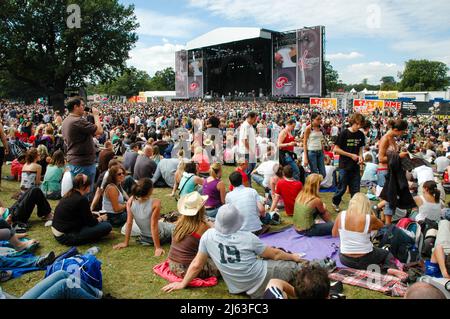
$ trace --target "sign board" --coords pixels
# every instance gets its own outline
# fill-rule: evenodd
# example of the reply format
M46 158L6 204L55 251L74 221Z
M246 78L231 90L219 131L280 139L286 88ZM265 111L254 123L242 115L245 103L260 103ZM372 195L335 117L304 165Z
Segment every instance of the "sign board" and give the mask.
M337 109L337 99L335 98L310 98L310 103L311 107L318 107L324 110L336 111Z

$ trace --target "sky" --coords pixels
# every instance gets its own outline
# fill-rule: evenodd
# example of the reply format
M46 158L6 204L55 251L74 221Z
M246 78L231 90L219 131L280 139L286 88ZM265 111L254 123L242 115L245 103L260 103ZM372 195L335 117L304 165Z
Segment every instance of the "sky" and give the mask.
M430 0L425 2L417 0L276 0L118 0L124 5L134 4L140 27L137 31L139 38L135 48L130 52L130 59L127 63L152 75L157 71L169 67L174 67L175 61L174 52L184 48L187 42L216 28L223 27L258 27L278 31L284 31L298 29L308 26L324 25L326 34L325 52L326 58L338 72L341 80L345 83L360 83L366 77L371 84L379 84L382 76L393 76L398 80L398 73L403 70L405 61L412 59L429 59L443 62L450 66L450 0Z

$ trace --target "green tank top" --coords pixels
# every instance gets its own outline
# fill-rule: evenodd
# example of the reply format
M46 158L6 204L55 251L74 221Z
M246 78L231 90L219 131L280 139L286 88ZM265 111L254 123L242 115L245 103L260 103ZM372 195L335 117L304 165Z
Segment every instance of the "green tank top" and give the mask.
M296 200L294 207L293 223L295 228L298 230L305 230L309 229L314 225L315 221L315 208L311 208L306 204L299 204Z
M188 176L184 175L183 176L180 182L179 188L180 192L179 195L182 196L190 193L196 190L196 185L194 179L195 176L193 174Z

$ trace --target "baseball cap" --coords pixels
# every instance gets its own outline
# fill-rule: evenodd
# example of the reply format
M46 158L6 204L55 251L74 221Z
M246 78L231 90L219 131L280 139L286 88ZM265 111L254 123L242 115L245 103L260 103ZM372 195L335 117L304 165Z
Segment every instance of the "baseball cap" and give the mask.
M219 208L215 221L215 229L220 233L226 235L235 233L241 229L243 225L244 219L242 215L234 205L230 204L225 204Z

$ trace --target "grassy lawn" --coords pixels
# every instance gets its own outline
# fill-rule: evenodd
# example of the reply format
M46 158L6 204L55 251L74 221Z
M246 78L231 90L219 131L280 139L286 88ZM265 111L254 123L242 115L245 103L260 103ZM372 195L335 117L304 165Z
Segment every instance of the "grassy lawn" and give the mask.
M103 284L103 290L117 298L136 299L170 298L191 299L207 299L248 298L244 295L238 296L229 294L225 284L222 279L217 286L208 288L191 288L169 294L164 293L160 289L168 282L153 273L152 267L166 259L169 249L169 245L163 246L167 255L160 257L154 257L154 247L137 245L132 238L129 248L117 251L112 249L113 245L123 241L124 236L120 234L120 229L114 229L111 235L96 244L101 250L97 256L102 262ZM44 223L33 213L30 223L32 226L28 233L30 238L38 239L41 244L36 254L44 254L52 250L57 254L66 251L68 247L60 245L54 238L49 228L44 227ZM30 273L1 284L3 290L14 295L19 296L32 287L44 277L44 271ZM348 299L371 299L390 298L382 294L364 289L345 286L344 291ZM170 189L155 189L154 197L162 200L162 213L166 213L176 209L175 199L166 195L170 194ZM0 198L7 207L15 202L10 197L18 190L18 183L3 180L0 194ZM293 220L282 213L282 224L273 228L275 229L291 224ZM328 207L331 207L331 201L332 193L321 193L323 199ZM233 171L234 167L226 166L223 173L227 177ZM349 195L345 195L341 207L345 208L349 200ZM10 166L3 166L3 176L9 175ZM93 245L78 246L79 251L83 252ZM50 201L52 207L56 207L57 201ZM256 188L262 194L262 188ZM224 181L228 184L228 178Z

